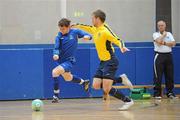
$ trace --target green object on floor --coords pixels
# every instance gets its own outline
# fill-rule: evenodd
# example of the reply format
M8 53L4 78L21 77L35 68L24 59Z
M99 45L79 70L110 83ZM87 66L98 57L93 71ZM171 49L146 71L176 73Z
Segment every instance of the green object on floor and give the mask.
M143 99L150 99L151 97L150 93L143 93Z
M150 99L151 97L150 93L147 92L146 88L136 88L132 90L131 93L130 97L133 99L137 100L142 99Z

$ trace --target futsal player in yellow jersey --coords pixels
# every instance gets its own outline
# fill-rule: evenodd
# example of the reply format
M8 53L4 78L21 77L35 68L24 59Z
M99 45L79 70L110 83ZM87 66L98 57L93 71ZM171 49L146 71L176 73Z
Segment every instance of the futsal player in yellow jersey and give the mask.
M119 110L126 110L130 108L134 103L133 100L130 99L123 94L118 90L112 87L113 83L116 82L121 83L130 87L131 90L133 87L131 83L125 74L118 76L120 77L115 77L115 74L118 68L118 66L119 62L114 53L114 48L112 44L114 44L119 47L122 53L123 53L130 50L124 46L124 44L112 31L105 23L106 15L103 11L99 10L97 10L92 13L92 22L93 26L80 24L79 24L74 25L72 26L83 30L93 35L93 37L98 56L100 60L100 63L98 68L94 76L93 81L93 88L96 89L101 89L101 85L103 88L104 94L107 95L109 94L121 100L126 103L121 107L120 106Z

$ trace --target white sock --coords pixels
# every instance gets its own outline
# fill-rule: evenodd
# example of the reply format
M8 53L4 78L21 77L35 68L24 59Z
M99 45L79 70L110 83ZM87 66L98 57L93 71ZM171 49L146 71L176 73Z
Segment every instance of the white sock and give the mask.
M80 84L79 82L80 85L84 83L84 80L82 78Z

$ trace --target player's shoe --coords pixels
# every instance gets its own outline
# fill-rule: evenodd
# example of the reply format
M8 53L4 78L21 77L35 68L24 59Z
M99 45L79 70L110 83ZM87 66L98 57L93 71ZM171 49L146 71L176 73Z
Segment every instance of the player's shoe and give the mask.
M89 90L90 81L88 80L84 80L83 84L82 84L84 88L84 89L87 93Z
M122 74L122 75L119 76L122 78L122 84L124 84L124 85L129 87L131 91L133 88L133 86L131 82L128 78L126 74Z
M118 110L123 111L128 110L133 104L134 106L134 103L132 99L131 100L130 102L125 102L123 106L119 108L118 109Z
M56 96L54 94L53 98L52 103L59 103L60 101L60 99Z
M173 99L178 99L178 97L173 93L168 93L167 96L168 98Z

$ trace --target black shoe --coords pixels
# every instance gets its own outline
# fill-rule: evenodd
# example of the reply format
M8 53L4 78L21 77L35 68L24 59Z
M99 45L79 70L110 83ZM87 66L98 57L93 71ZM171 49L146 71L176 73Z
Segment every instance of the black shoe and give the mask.
M53 96L52 104L53 103L59 103L60 101L58 97L57 96Z
M84 80L83 86L85 91L88 92L89 91L89 87L90 81L88 80Z
M173 99L177 99L178 97L173 93L168 93L167 96L168 98Z

